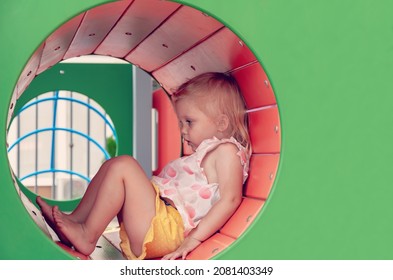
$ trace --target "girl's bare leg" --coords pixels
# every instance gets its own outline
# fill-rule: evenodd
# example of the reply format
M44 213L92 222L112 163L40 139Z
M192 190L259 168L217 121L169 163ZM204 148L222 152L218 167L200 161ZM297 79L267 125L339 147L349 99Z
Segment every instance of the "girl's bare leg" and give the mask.
M85 199L84 205L85 210L81 212L86 214L85 221L81 222L76 222L63 213L56 207L52 208L54 221L60 234L64 235L74 246L77 250L84 254L88 255L92 253L99 238L111 220L119 213L123 222L131 244L131 248L137 256L141 253L142 245L145 235L155 214L155 192L149 180L140 166L133 158L126 156L120 156L111 161L108 165L107 169L97 187L96 191L89 195L89 199Z
M90 210L94 201L101 182L105 175L107 171L110 164L114 159L110 159L101 166L99 170L90 183L85 193L77 207L72 213L67 215L63 213L65 215L63 219L68 218L76 222L84 222ZM55 222L54 222L52 206L48 204L39 196L37 196L36 201L39 206L44 217L49 226L51 227L58 236L61 242L69 246L71 245L68 239L63 235L59 233Z
M76 222L84 222L91 209L93 205L100 187L101 183L107 172L112 162L117 160L117 158L112 158L103 163L97 173L93 178L89 184L84 195L83 196L80 202L73 212L69 215L72 220Z

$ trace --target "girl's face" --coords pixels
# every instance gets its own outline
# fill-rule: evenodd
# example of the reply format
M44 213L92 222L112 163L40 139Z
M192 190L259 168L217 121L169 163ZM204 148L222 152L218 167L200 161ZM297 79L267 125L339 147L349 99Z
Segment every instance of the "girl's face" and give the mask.
M206 139L212 138L213 136L217 136L218 131L216 122L209 117L202 111L197 106L194 101L185 98L177 101L174 106L179 122L180 131L183 138L186 143L195 151L202 141Z

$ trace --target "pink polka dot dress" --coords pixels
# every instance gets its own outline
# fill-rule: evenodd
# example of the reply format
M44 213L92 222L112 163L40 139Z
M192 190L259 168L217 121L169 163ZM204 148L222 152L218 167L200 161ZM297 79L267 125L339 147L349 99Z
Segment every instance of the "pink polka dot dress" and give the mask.
M249 157L245 148L232 137L229 139L224 139L220 140L215 138L204 140L193 154L175 160L166 165L159 175L152 177L152 181L160 190L160 196L168 198L173 201L183 220L186 235L194 228L198 225L199 221L205 216L214 204L218 201L220 197L218 183L209 184L207 178L204 173L201 163L208 152L212 151L219 145L223 143L234 143L239 149L238 155L243 167L243 184L247 178L249 165Z

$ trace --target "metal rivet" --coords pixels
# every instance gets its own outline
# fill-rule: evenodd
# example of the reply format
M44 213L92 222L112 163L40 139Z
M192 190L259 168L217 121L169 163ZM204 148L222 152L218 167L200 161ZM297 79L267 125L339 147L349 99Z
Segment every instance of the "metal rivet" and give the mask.
M267 80L265 80L264 83L268 88L269 85L269 81Z
M60 70L59 72L60 74L64 74L66 72L64 70Z
M279 131L279 127L276 125L274 129L275 133L278 133Z
M274 174L272 173L270 173L269 178L271 181L274 177Z
M244 43L241 41L239 41L240 46L244 47L242 46L244 46Z

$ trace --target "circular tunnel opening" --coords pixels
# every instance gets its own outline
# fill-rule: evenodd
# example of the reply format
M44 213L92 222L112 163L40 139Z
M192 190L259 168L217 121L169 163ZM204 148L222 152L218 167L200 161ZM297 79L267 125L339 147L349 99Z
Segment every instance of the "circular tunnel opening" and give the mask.
M111 119L102 107L90 97L77 92L65 90L57 90L40 94L28 102L21 108L12 121L8 130L7 141L9 145L7 150L11 168L23 186L25 191L29 191L48 199L59 201L81 199L91 179L91 174L95 174L104 161L115 156L117 152L116 131Z
M229 28L207 13L175 2L146 0L119 1L95 7L69 20L52 33L38 48L31 57L21 74L14 91L8 116L12 116L17 101L34 79L63 60L86 55L101 55L119 58L131 63L149 74L161 86L161 97L157 97L158 114L166 113L167 107L162 105L169 101L168 96L182 83L199 74L212 71L230 73L235 77L241 89L248 110L249 128L253 153L251 158L249 177L243 189L243 200L237 211L221 229L202 244L189 255L188 259L207 259L212 258L232 244L244 233L260 212L274 183L280 157L281 139L281 130L276 99L272 86L261 64L247 45L245 40L240 38ZM158 134L158 154L162 153L170 143ZM177 130L177 122L162 124L166 130ZM121 100L109 101L113 103Z

